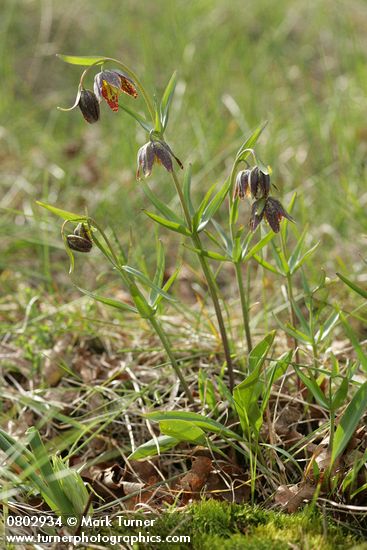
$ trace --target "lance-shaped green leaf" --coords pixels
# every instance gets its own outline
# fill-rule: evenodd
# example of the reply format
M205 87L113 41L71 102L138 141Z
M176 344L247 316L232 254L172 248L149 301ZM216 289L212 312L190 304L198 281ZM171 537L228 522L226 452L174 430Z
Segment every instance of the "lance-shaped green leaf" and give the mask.
M153 130L152 125L141 115L138 112L131 108L119 102L119 107L137 121L144 130L149 133Z
M335 411L344 404L345 401L348 395L348 393L349 381L347 377L344 377L332 400L332 410Z
M279 271L271 264L256 254L254 254L253 257L256 261L258 263L263 267L269 271L270 271L278 275L282 275L284 274L280 271Z
M305 385L317 402L323 407L329 411L330 405L329 401L326 397L324 393L321 389L313 375L311 373L308 377L298 366L294 365L294 368L298 376Z
M216 194L210 202L205 208L201 216L200 217L199 222L197 228L197 232L201 231L205 228L207 224L215 214L223 202L228 193L230 186L230 178L228 178L221 188Z
M157 215L152 212L145 210L144 209L144 213L153 220L161 225L166 228L171 230L172 231L179 233L185 236L191 236L191 232L189 230L186 226L176 222L167 219Z
M156 252L156 271L154 276L153 283L156 287L160 289L162 287L164 275L165 267L165 258L164 249L161 241L157 239ZM156 301L157 297L160 293L154 288L151 289L150 297L149 301L152 306Z
M160 110L161 122L163 131L166 129L168 121L170 105L173 98L174 93L177 81L177 72L175 71L172 76L168 83L163 95L160 105Z
M233 255L232 254L232 241L231 239L226 233L219 223L212 219L211 221L223 244L223 246L219 244L219 242L212 237L210 233L207 230L206 233L209 237L214 242L220 247L226 251L229 256Z
M190 163L187 168L184 175L183 186L183 191L184 199L189 211L191 217L193 217L195 212L194 206L193 206L191 198L191 190L192 170L192 166Z
M249 437L251 433L257 436L259 432L262 422L262 413L258 403L258 400L265 387L263 378L260 376L263 365L274 340L275 335L275 331L271 331L251 352L248 360L249 374L246 379L234 388L233 392L233 396L243 432L245 437Z
M164 292L168 292L168 291L176 280L181 268L181 265L180 265L169 278L164 285L162 289ZM164 298L162 294L158 294L155 301L151 304L153 306L152 307L156 308Z
M241 161L245 160L250 153L247 149L253 148L267 124L267 120L266 122L259 125L249 136L242 145L239 150L236 157L236 161Z
M243 246L242 256L241 261L244 263L248 261L249 259L253 257L263 248L275 237L275 233L273 231L269 231L265 236L261 238L259 242L257 243L248 251L248 246ZM251 235L253 235L253 232L251 232Z
M196 232L198 227L199 226L202 215L207 205L208 205L214 191L216 184L213 184L208 190L205 195L194 215L193 218L193 227Z
M231 261L231 258L225 256L215 252L216 251L212 251L205 249L199 249L186 244L183 246L188 249L194 252L199 255L204 256L217 261L223 262L227 261Z
M366 299L367 299L367 290L361 287L343 275L339 273L335 273L344 283L361 296Z
M122 311L128 311L134 313L138 313L136 308L128 304L106 297L100 295L94 292L87 290L75 285L78 290L87 296L99 302Z
M201 414L182 411L158 411L156 412L148 413L144 415L148 419L159 422L166 420L180 420L185 421L201 428L207 432L212 432L224 437L242 441L242 438L237 434L219 422L207 417L200 415Z
M288 334L297 340L305 344L312 344L312 337L310 333L308 332L307 334L294 327L288 324L286 325L282 323L276 315L274 315L275 318L279 326Z
M320 327L315 336L315 339L317 343L321 342L321 341L325 340L339 320L339 312L333 312Z
M331 460L331 466L346 448L354 433L362 417L365 413L367 406L367 382L364 382L355 393L351 401L340 419L334 436Z
M137 448L134 452L129 455L128 460L141 460L153 456L159 455L169 450L177 445L181 440L169 436L163 435L156 438L150 440L144 443Z
M293 268L290 267L290 274L294 274L312 255L320 245L320 241L319 241L300 258L295 264Z
M286 258L282 249L274 244L274 242L271 242L270 245L273 252L273 255L279 271L285 276L289 273L289 266Z
M161 214L168 220L184 226L185 224L184 220L171 209L163 202L161 201L144 181L140 182L143 188L145 194L154 205Z
M64 210L48 204L40 201L36 201L36 204L46 209L67 221L83 222L88 220L88 216L83 216Z
M75 56L60 54L56 54L56 56L65 62L69 64L75 65L88 66L96 64L103 64L107 59L103 56Z
M206 445L205 433L203 429L184 420L163 420L159 422L159 426L162 433L165 435L176 438L180 441L185 441L191 443L202 445Z
M128 265L124 265L120 268L131 275L135 278L139 280L145 285L153 290L158 294L162 295L162 297L169 301L173 302L177 302L177 300L164 291L139 270Z

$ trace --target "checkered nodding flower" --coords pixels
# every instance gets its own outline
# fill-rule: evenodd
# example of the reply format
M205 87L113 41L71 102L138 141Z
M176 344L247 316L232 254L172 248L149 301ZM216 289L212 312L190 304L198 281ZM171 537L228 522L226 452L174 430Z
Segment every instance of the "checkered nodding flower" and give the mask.
M103 98L112 110L116 112L118 111L118 99L120 94L124 93L133 97L136 98L138 94L133 81L129 77L119 70L104 70L96 75L94 81L94 92L100 104Z
M278 233L280 229L280 222L284 217L290 221L294 222L293 218L289 215L278 200L271 197L266 198L262 198L254 202L251 213L250 226L252 231L255 231L258 226L264 218L275 233Z
M249 184L251 196L255 199L265 198L269 195L270 189L270 176L261 171L256 165L250 172L249 179Z
M248 169L238 172L235 182L233 196L234 200L236 198L244 199L246 197L250 197L251 193L249 183L249 179L251 171Z
M163 165L168 172L173 172L173 159L176 161L180 168L183 168L181 161L176 157L169 146L165 142L158 140L150 141L139 149L137 157L137 173L136 175L137 179L141 179L141 170L145 178L151 175L153 165L156 163Z
M81 90L78 105L82 114L84 118L88 123L92 124L98 121L100 117L100 109L98 100L96 96L92 91L83 89Z

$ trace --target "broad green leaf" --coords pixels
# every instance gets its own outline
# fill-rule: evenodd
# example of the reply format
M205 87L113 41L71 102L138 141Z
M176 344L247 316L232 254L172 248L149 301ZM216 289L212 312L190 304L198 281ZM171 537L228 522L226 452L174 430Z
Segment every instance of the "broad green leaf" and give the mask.
M75 214L53 206L42 202L40 201L36 201L37 204L53 213L65 220L78 222L87 221L88 217Z
M163 420L159 422L159 426L161 431L164 435L176 438L180 441L184 441L201 445L206 445L205 432L201 428L195 425L184 420Z
M79 291L93 299L106 305L113 307L122 311L129 311L134 313L138 313L137 309L132 306L122 302L109 298L100 295L94 292L89 291L80 287L76 285L76 287Z
M73 56L61 54L56 54L56 56L65 62L69 64L76 65L88 66L96 64L103 64L107 59L103 56Z
M148 419L159 422L166 420L183 420L201 428L205 431L215 433L227 438L232 438L236 440L242 441L242 438L237 434L220 423L210 418L200 415L201 414L182 411L158 411L156 412L148 413L144 415Z
M141 183L144 192L149 199L154 205L161 214L168 220L178 224L184 226L185 224L184 220L171 209L163 202L158 198L143 180Z
M186 170L184 175L183 186L183 191L184 199L189 211L191 217L193 217L195 213L195 211L191 198L191 186L192 170L192 166L190 163L188 167Z
M276 332L277 331L273 330L266 335L252 350L249 355L248 360L248 369L251 374L255 369L260 369L264 362L273 343L275 336Z
M275 234L273 231L270 231L255 245L251 248L249 252L245 250L243 250L242 258L242 262L246 262L256 254L274 238Z
M189 229L185 226L175 222L166 219L151 212L144 210L144 213L153 220L161 225L166 228L179 233L185 236L191 236Z
M333 411L335 411L344 404L348 394L348 391L349 381L347 377L344 377L332 400L332 407Z
M275 331L272 331L251 351L248 362L249 374L246 379L234 388L233 395L235 405L240 421L243 432L245 437L249 437L251 433L258 437L262 422L262 413L258 404L258 400L265 387L263 377L260 376L263 365L274 340L275 335Z
M367 290L366 290L355 283L343 275L339 273L335 274L347 285L353 290L364 298L367 299Z
M35 462L50 490L53 500L57 505L61 513L72 512L73 508L72 504L67 495L63 492L61 482L56 477L50 461L48 452L47 452L36 428L32 427L27 430L27 434L30 438L29 443L35 457Z
M177 72L175 71L167 85L160 104L161 120L163 131L166 129L168 121L169 115L169 110L170 106L174 93L177 81Z
M356 392L341 418L339 422L334 436L332 453L331 458L331 467L334 462L341 454L345 449L353 435L362 417L365 413L367 406L367 382L364 382Z
M177 300L164 291L153 282L139 270L130 266L126 265L122 265L121 268L123 270L142 282L142 283L150 288L155 291L155 293L162 295L162 297L169 301L173 302L177 302Z
M315 379L312 375L306 376L300 368L294 365L295 370L298 376L302 381L311 393L317 402L323 407L329 411L330 405L328 400Z
M133 453L129 455L128 460L140 460L148 457L157 455L169 450L178 444L180 441L175 438L164 435L148 441L138 447Z

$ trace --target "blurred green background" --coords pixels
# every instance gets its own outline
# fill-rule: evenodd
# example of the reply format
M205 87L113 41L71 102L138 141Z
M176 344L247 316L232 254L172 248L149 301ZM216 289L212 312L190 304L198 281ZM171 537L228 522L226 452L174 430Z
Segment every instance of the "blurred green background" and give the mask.
M256 149L261 159L272 166L278 196L286 206L295 190L298 196L294 213L298 231L309 225L308 242L322 241L313 263L331 275L347 266L363 278L366 223L366 165L367 3L362 0L277 0L220 0L174 1L2 0L0 24L0 100L1 264L5 284L13 283L14 274L30 283L52 283L60 262L65 263L58 221L44 213L34 203L38 199L72 210L87 211L105 225L112 225L125 243L131 226L138 246L148 257L154 243L153 223L140 211L147 203L135 177L137 149L147 140L142 130L124 113L115 114L103 104L101 123L89 127L78 110L64 114L55 107L72 105L82 68L67 65L55 57L56 53L118 57L136 71L150 91L160 96L173 71L178 70L179 79L166 138L185 165L193 163L195 194L199 199L214 182L220 183L228 174L235 151L245 135L263 120L270 121ZM165 201L175 200L169 177L158 167L149 182ZM240 212L246 224L250 209L246 204ZM133 106L144 109L140 98Z

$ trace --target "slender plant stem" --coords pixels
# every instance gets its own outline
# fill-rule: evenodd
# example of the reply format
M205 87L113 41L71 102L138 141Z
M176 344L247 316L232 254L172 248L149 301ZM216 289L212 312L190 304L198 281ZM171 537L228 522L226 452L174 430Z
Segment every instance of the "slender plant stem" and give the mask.
M289 272L286 274L287 288L287 292L289 304L289 308L292 326L297 329L297 319L294 308L294 300L292 280L292 276ZM295 355L296 363L299 364L300 362L298 347L298 342L297 338L293 338L294 344ZM281 242L282 251L285 258L287 259L285 239L282 231L280 240Z
M195 403L195 402L191 391L186 381L176 360L174 355L169 341L164 331L159 322L155 317L150 317L149 321L151 325L160 339L163 346L170 360L172 366L185 392L187 398L191 405Z
M186 221L191 232L191 238L195 247L200 250L198 257L208 285L209 290L213 303L221 336L227 367L229 379L229 385L231 392L234 387L234 377L232 360L229 342L221 309L218 296L215 278L211 270L206 258L203 254L203 248L199 234L192 230L191 217L185 201L181 187L176 174L172 172L172 176L182 207Z
M245 331L247 344L248 353L250 353L252 349L252 341L250 328L249 324L248 305L243 283L242 268L241 263L237 262L234 264L236 273L237 281L240 297L242 312Z
M297 320L294 309L293 305L294 301L293 291L292 278L290 273L288 273L287 276L287 290L290 307L290 309L291 321L294 328L297 328ZM300 362L298 346L298 342L296 338L294 338L294 343L295 355L296 363L299 364Z
M168 339L159 321L155 318L154 315L148 317L148 320L158 336L169 358L171 365L180 381L188 400L191 404L195 403L192 393L185 379L177 362ZM115 262L115 266L119 272L124 282L129 289L133 287L137 288L134 282L133 283L121 268L115 252L110 242L102 229L94 220L90 220L92 224L96 227L101 234L107 245Z

